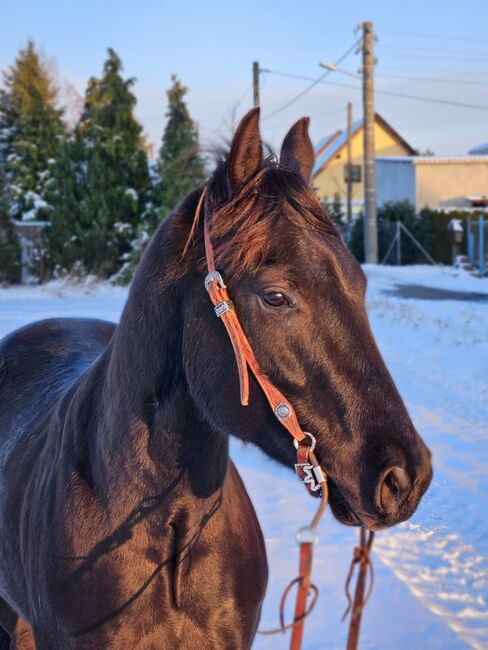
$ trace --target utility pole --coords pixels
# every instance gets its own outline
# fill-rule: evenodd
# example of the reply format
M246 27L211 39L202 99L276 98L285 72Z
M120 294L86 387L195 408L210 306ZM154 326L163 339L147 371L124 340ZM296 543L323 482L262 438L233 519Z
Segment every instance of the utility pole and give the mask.
M375 158L374 123L375 118L374 101L374 66L375 62L374 53L374 36L372 22L368 21L362 24L363 34L362 53L363 57L363 98L364 120L364 206L365 210L364 229L364 246L366 263L378 264L378 243L376 197Z
M259 62L255 61L253 63L253 106L258 107L260 103L259 90L259 74L260 76Z
M352 103L348 101L347 110L347 132L348 136L347 147L347 221L349 227L352 223L352 146Z

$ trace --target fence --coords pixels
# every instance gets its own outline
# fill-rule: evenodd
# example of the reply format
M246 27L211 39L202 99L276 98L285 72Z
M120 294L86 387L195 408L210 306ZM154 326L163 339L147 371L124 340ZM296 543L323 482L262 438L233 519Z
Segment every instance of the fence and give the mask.
M488 274L488 221L484 215L480 215L477 219L467 219L467 249L468 255L471 265L479 270L480 278Z

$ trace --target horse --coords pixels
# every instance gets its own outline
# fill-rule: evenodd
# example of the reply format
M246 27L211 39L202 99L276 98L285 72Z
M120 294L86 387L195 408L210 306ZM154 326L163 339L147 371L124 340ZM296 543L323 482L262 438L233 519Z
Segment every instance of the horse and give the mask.
M0 624L10 647L20 649L249 648L255 636L267 582L267 562L262 532L248 494L229 456L229 435L254 444L279 463L293 469L296 454L291 439L272 412L256 380L251 375L249 406L241 406L234 351L204 289L205 267L203 222L194 218L204 188L191 191L157 229L137 268L119 324L89 319L49 319L23 327L1 340L0 352ZM252 109L239 123L227 154L206 183L202 209L212 239L217 267L227 282L233 303L263 372L294 406L302 427L316 436L316 454L329 478L331 509L341 523L377 530L410 518L432 478L430 453L414 427L372 336L365 308L365 275L348 251L310 186L314 157L306 117L298 121L285 136L278 159L263 153L258 109Z

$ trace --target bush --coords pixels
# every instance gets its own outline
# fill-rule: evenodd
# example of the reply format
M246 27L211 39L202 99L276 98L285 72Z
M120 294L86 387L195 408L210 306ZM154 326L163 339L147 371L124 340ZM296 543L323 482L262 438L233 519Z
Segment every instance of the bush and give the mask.
M378 209L378 234L379 262L383 260L396 233L396 222L400 221L427 251L437 263L452 264L452 241L448 225L451 219L459 219L465 222L467 218L475 218L475 213L460 210L448 212L444 212L425 207L416 216L414 206L407 200L399 202L390 202L386 203ZM402 232L401 245L401 261L403 265L426 263L426 258L406 234ZM362 214L356 221L353 226L348 244L352 253L360 263L364 263L363 222ZM396 252L392 251L388 259L388 263L396 264ZM462 247L466 248L466 236Z

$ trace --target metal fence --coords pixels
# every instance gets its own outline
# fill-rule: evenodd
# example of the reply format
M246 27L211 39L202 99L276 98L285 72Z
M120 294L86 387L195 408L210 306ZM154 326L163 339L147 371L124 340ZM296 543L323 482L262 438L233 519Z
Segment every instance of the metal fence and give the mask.
M467 219L467 248L468 256L472 266L478 269L481 277L488 275L488 221L485 215L480 215L477 219Z

